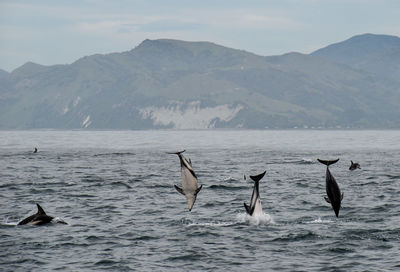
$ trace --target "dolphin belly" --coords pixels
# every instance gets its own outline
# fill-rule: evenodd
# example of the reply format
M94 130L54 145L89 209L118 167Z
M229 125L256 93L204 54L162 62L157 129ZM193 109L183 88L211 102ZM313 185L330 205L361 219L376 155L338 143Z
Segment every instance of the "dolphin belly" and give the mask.
M253 214L252 212L251 216L256 217L263 217L264 215L262 208L261 202L260 198L257 198L254 209Z
M191 174L190 170L184 167L183 166L181 171L182 181L182 188L185 193L190 193L194 194L196 191L198 187L197 179Z

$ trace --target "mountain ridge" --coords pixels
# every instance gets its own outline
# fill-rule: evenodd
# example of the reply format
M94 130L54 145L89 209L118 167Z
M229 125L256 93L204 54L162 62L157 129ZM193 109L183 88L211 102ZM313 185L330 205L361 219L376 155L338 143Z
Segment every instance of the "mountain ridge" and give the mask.
M400 99L400 82L394 77L388 77L375 72L361 69L358 64L364 55L354 56L354 64L332 59L330 54L339 50L328 46L309 54L292 52L278 56L260 56L247 51L230 48L208 42L191 42L168 39L146 40L131 50L119 53L99 54L83 57L68 65L43 66L29 62L0 78L0 129L21 129L44 128L67 129L144 129L165 128L188 129L225 128L334 128L338 127L361 128L398 128L400 113L398 106ZM372 37L361 35L352 38L362 39ZM337 46L346 48L350 45L338 43Z
M371 34L358 35L350 38L342 42L329 45L311 53L314 56L319 56L332 61L348 65L354 68L374 73L387 78L398 79L400 75L400 38L396 36Z

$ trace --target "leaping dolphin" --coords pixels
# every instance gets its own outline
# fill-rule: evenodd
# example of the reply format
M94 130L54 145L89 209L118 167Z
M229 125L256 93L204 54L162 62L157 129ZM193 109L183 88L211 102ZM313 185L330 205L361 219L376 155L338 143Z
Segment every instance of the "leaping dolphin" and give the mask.
M254 176L250 176L250 177L254 182L254 186L252 195L249 207L245 202L244 205L246 211L250 216L254 216L254 217L258 216L262 216L263 214L259 192L259 182L264 176L266 172L265 170L264 172L258 175Z
M191 211L196 200L197 195L202 188L202 184L199 188L197 178L197 177L192 167L191 161L186 159L181 153L185 152L185 150L178 152L172 152L167 154L175 154L179 156L181 166L182 188L181 188L174 184L175 189L180 193L186 197L189 211Z
M17 224L20 225L30 224L34 225L42 225L50 222L55 218L47 215L43 209L39 204L36 204L38 209L37 213L30 216L24 219ZM66 224L68 224L67 223L61 220L57 220L57 223Z
M331 173L328 166L334 164L339 161L339 159L333 160L322 160L318 159L319 162L326 165L327 166L326 175L326 189L327 197L324 197L327 202L330 203L335 213L336 217L338 217L342 199L343 199L344 193L341 193L340 189L335 179Z
M349 170L353 171L353 170L357 169L361 169L360 165L358 164L360 163L354 163L351 159L351 167L350 165Z

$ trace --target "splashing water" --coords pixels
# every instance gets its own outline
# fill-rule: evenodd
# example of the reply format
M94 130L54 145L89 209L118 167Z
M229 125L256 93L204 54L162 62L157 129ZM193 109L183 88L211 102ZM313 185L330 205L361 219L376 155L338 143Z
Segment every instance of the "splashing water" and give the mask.
M59 217L57 217L53 219L52 222L53 223L63 224L68 225L68 223L66 221Z
M200 222L196 223L190 223L187 225L188 227L197 226L217 227L221 227L230 226L237 224L236 222Z
M134 270L146 272L159 271L334 271L397 271L399 267L398 252L400 240L399 224L400 220L399 178L400 158L400 131L255 131L245 130L231 131L0 131L0 171L1 175L0 254L1 271L117 271ZM203 187L192 212L188 212L184 198L175 191L172 184L180 184L179 160L163 153L166 149L179 150L181 146L187 148ZM345 195L340 217L336 218L329 205L323 199L325 192L325 168L315 161L317 157L331 158L341 157L341 161L331 169ZM265 200L265 211L257 219L247 215L242 203L249 200L252 184L247 174L267 170L268 175L260 185L260 194ZM41 202L50 215L61 216L69 225L50 224L45 226L16 226L19 220L36 213L35 201ZM351 159L358 159L364 166L361 172L349 172L348 165ZM33 145L41 147L36 157L30 153Z
M312 221L308 222L305 223L310 224L323 224L332 223L335 221L329 220L324 220L319 217L318 218Z
M274 220L273 219L269 214L263 213L260 215L253 217L255 216L250 216L249 214L245 213L238 213L236 217L239 222L244 223L249 223L252 225L260 225L275 224Z
M18 222L20 221L9 221L9 220L8 216L7 218L5 218L3 222L0 223L1 225L8 226L14 226L18 225Z

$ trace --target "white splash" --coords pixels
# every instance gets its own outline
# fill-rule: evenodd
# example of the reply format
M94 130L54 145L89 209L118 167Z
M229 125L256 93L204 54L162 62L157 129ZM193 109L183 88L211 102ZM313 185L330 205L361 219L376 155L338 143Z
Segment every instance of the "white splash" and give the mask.
M68 224L66 221L59 217L54 217L56 218L53 218L51 222L54 223L64 224Z
M302 158L301 161L303 163L309 164L314 163L314 160L309 158Z
M179 102L175 102L171 105L166 107L157 107L151 106L140 110L143 119L152 119L154 125L168 126L171 125L176 129L201 129L214 128L217 120L224 121L231 121L244 106L238 105L234 106L226 104L213 107L206 107L202 108L200 105L200 101L194 101L185 105Z
M264 213L260 215L256 216L250 216L249 214L245 213L238 213L236 217L238 221L244 223L248 222L253 225L260 225L275 224L275 222L272 217L268 214Z
M9 220L8 216L4 221L0 223L0 225L9 226L17 226L19 222L20 221L9 221Z
M216 227L220 227L231 226L237 224L234 222L206 222L202 223L190 223L187 225L188 227L197 226Z
M308 222L305 223L310 224L327 224L332 223L335 221L329 220L322 220L319 216L318 218L312 221Z

